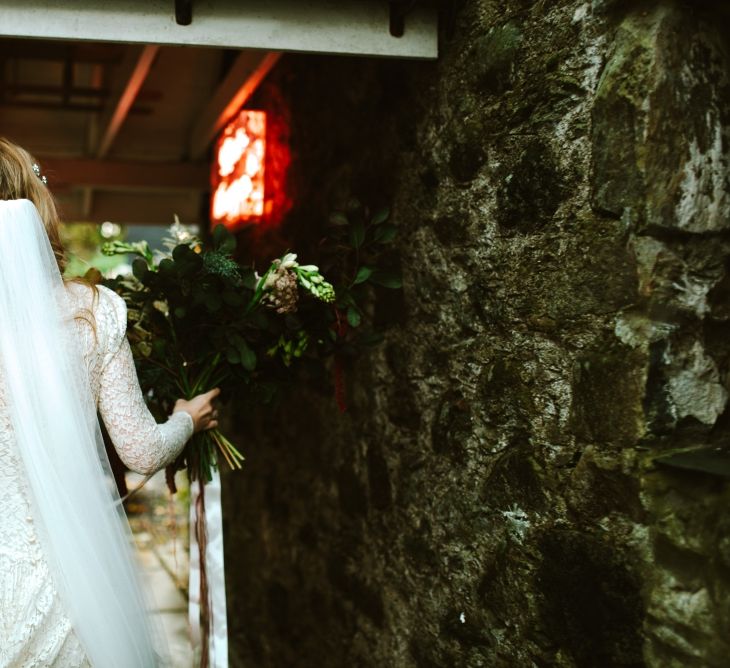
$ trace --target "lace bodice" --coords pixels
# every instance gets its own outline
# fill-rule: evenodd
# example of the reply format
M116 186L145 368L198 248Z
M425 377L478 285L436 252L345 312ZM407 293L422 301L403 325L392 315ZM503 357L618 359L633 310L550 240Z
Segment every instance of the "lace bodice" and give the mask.
M30 510L28 487L20 458L15 446L5 401L3 384L0 377L0 668L25 668L52 666L59 668L74 668L88 665L84 652L73 631L51 579L43 553L39 545ZM175 413L163 424L158 424L147 408L138 382L130 347L126 338L126 307L123 300L110 290L100 285L96 295L86 285L70 283L67 287L78 333L93 395L113 443L123 462L133 471L149 474L165 466L176 458L193 432L192 416L183 411Z

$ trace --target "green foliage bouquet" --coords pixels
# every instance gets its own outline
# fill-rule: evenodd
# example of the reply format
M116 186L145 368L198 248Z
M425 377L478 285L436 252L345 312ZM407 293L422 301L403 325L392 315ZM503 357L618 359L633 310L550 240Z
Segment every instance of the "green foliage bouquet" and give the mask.
M372 216L360 204L330 217L330 235L319 245L327 270L340 279L332 286L315 265L300 265L292 252L272 261L262 276L233 258L237 240L221 224L215 228L209 247L176 222L166 243L168 252L158 261L146 242L108 242L101 247L104 255L135 254L131 275L104 280L106 285L125 298L128 314L128 335L149 407L158 420L167 417L178 397L189 398L219 386L225 395L268 401L281 383L290 382L295 361L307 356L319 361L334 356L335 391L340 410L344 410L342 357L379 341L379 336L363 326L369 287L400 288L400 278L377 267L379 255L395 236L395 227L386 223L389 215L385 209ZM215 429L196 433L168 471L168 483L174 492L174 472L186 468L190 480L211 481L211 472L223 460L232 469L240 468L245 457L221 431Z
M235 248L235 238L221 225L214 230L212 247L208 249L195 237L178 238L168 255L157 263L147 243L110 242L103 246L106 255L131 253L138 256L133 262L131 275L107 280L106 284L124 298L128 309L128 335L138 367L141 383L151 409L159 417L169 414L176 397L189 398L218 386L231 389L252 386L262 378L277 375L277 366L287 366L306 349L310 336L302 320L292 316L300 298L310 297L324 306L335 301L334 289L313 265L299 265L293 253L274 260L262 277L233 261L231 254ZM244 456L217 428L195 434L173 466L173 472L186 467L191 480L209 481L220 457L232 468L240 468ZM265 383L258 382L258 391L265 391ZM273 367L262 373L262 367Z

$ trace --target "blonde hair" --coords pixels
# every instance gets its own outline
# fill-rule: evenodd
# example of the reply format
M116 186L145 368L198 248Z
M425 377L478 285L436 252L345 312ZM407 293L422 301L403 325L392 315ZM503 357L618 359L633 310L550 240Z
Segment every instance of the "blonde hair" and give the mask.
M34 204L44 224L59 270L62 275L66 267L66 258L60 235L60 219L54 197L47 186L33 169L33 164L38 164L29 152L4 137L0 137L0 200L28 199ZM92 282L82 278L74 278L69 280L90 286L93 290L92 309L84 309L76 318L87 321L95 332L95 321L92 310L98 296L98 290Z
M66 259L60 236L60 221L54 197L46 185L33 170L33 165L37 163L29 152L5 138L0 137L0 200L27 199L33 202L43 222L60 271L64 272L66 265Z

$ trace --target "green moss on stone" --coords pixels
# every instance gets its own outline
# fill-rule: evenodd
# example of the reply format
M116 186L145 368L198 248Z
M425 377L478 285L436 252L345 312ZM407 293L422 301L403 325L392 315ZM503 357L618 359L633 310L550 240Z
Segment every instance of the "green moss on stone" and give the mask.
M498 220L505 230L526 233L537 232L549 224L564 195L564 184L552 152L547 143L536 139L527 143L515 164L504 177L498 192Z
M577 362L574 382L572 414L575 428L582 437L589 441L630 445L636 443L644 433L644 416L641 405L644 394L644 371L645 357L639 352L614 342L606 341L605 345L595 351L582 355Z
M522 32L516 23L510 22L494 28L482 37L476 40L473 50L473 71L479 86L486 93L497 94L503 92L509 88L512 82L512 75L514 68L514 62L519 52L520 45L522 41Z

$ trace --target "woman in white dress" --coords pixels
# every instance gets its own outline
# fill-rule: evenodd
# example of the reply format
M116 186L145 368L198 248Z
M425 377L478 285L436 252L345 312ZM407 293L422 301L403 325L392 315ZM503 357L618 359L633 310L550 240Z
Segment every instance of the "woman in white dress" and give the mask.
M0 668L46 667L143 668L160 665L165 650L154 648L144 595L131 554L130 535L116 491L109 488L96 419L97 409L122 460L130 470L149 475L172 462L195 431L217 427L217 412L212 405L218 390L176 404L167 422L158 425L144 403L127 338L125 301L109 289L60 279L64 264L55 203L29 153L5 139L0 141Z

